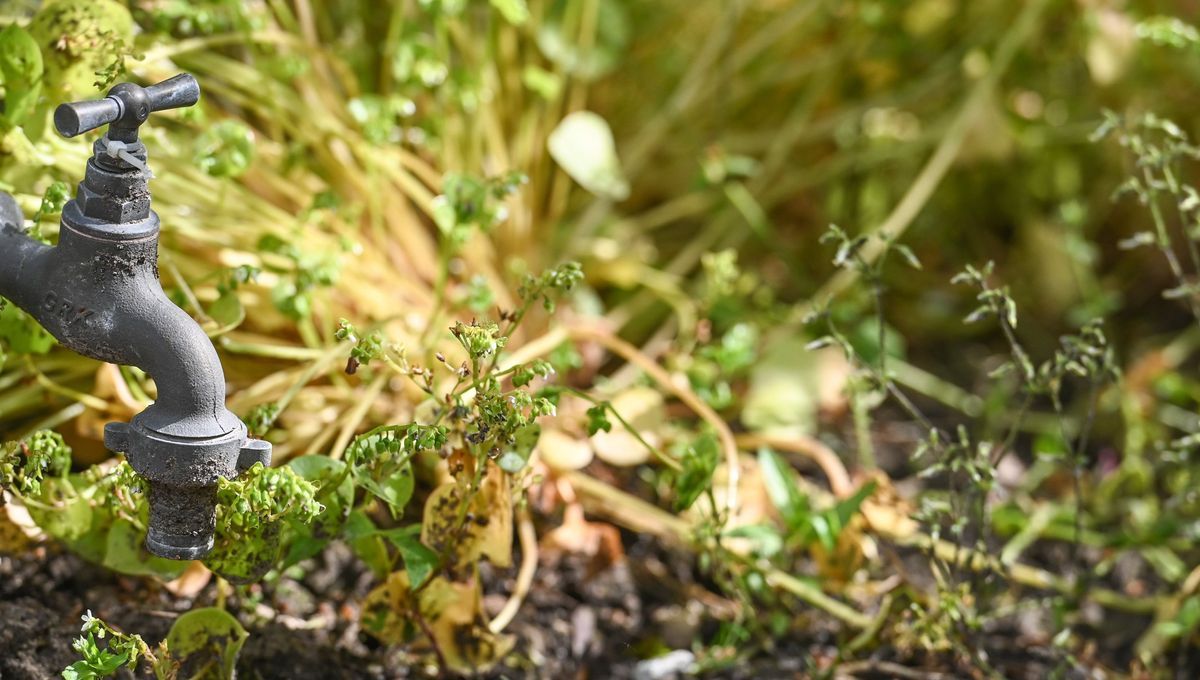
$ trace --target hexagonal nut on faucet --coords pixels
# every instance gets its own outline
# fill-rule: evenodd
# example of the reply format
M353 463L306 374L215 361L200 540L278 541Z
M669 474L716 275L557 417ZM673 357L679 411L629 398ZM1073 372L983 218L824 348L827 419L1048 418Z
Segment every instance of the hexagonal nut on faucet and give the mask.
M110 450L124 452L131 467L148 481L149 520L146 546L151 553L170 559L201 559L213 548L219 479L236 477L243 459L250 462L269 461L270 447L266 442L249 443L244 426L219 436L195 438L169 435L143 427L139 415L130 423L110 423L105 427L105 443Z
M257 463L261 463L265 467L270 467L272 456L272 443L259 439L247 439L243 444L239 454L237 465L238 474L247 470Z

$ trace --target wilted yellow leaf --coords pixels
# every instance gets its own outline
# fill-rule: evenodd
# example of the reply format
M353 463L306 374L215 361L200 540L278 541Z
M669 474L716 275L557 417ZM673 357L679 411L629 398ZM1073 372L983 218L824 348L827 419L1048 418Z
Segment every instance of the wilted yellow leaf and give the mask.
M513 637L490 633L482 608L482 599L479 585L476 581L454 582L439 576L414 594L407 573L401 570L392 574L385 583L370 593L363 604L363 622L366 630L386 644L400 644L417 640L423 630L415 621L420 620L432 637L429 641L445 661L449 671L466 674L485 672L511 651L515 642Z
M464 483L456 482L446 484L436 489L430 496L425 507L421 541L439 554L450 556L450 567L470 565L484 557L497 566L506 567L512 564L513 514L509 477L495 465L488 464L488 470L478 491L471 494Z

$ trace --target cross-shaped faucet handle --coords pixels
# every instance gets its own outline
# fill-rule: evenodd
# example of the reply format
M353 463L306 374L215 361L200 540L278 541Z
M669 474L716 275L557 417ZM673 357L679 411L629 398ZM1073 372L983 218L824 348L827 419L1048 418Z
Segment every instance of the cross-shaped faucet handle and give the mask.
M138 141L138 128L155 111L192 106L198 102L200 95L199 84L192 75L184 73L145 88L132 83L121 83L112 88L105 98L62 104L55 110L54 117L55 128L65 137L73 137L106 124L110 125L108 136L111 140L131 144Z

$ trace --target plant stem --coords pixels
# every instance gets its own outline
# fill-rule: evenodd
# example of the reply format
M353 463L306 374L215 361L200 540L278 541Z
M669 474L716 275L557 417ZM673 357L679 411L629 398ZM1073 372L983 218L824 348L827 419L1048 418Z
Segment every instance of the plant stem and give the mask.
M499 634L509 625L518 612L532 585L539 559L537 536L528 507L522 503L517 509L518 523L518 536L522 553L522 562L519 569L513 593L503 608L491 622L489 628L493 634Z

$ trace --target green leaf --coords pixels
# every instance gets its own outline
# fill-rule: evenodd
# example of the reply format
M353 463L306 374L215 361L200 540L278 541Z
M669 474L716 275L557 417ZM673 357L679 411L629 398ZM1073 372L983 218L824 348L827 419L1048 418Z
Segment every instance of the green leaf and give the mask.
M792 469L783 462L774 452L767 448L761 448L758 453L758 459L764 478L764 486L773 505L780 513L790 531L795 531L807 522L810 512L808 498L800 490L795 480Z
M541 435L541 427L536 423L531 423L514 432L514 445L504 453L497 462L501 469L510 474L516 474L525 467L533 449L537 444Z
M173 658L181 663L183 671L180 677L190 677L202 671L204 667L214 663L222 680L233 680L237 658L248 636L247 632L235 618L224 610L216 608L203 608L188 612L177 619L167 636L167 645Z
M548 138L548 148L552 157L567 174L589 192L611 200L620 201L628 197L630 189L619 160L613 135L608 123L599 115L588 111L575 111L564 118Z
M682 467L676 485L676 497L675 508L677 512L690 508L699 497L703 493L711 487L712 480L719 458L719 448L716 438L710 433L706 433L686 448L680 460Z
M418 524L399 530L388 531L384 534L399 550L413 588L419 588L426 582L439 566L439 560L437 554L422 543L419 538L421 528Z
M246 316L245 310L238 296L234 291L230 290L221 294L208 310L208 314L220 327L214 331L210 332L210 337L222 334L235 329L243 322Z
M385 580L392 570L392 561L387 551L386 545L378 529L369 517L361 511L354 511L348 519L345 528L345 538L348 544L354 552L372 571L381 580Z
M41 529L54 538L67 542L87 536L92 531L93 513L89 500L77 494L69 480L55 479L48 479L43 482L44 489L38 500L52 507L47 508L40 505L30 505L28 509L32 518Z
M169 560L152 555L145 548L145 533L124 519L116 519L109 529L103 562L103 566L120 573L132 576L151 576L166 580L177 578L183 571L188 563L174 560Z
M1194 596L1187 599L1181 608L1176 618L1176 622L1180 625L1183 630L1189 632L1194 631L1200 624L1200 596Z
M10 24L0 34L0 77L3 81L5 92L3 119L8 125L20 126L35 108L42 90L43 61L37 43L29 33L15 24Z
M490 0L492 6L498 10L508 22L514 25L523 25L528 21L530 14L527 6L525 0Z
M607 415L608 406L605 404L600 404L588 409L586 413L588 420L587 425L588 435L593 436L601 431L608 432L612 431L613 426Z
M0 341L6 345L8 350L15 354L46 354L55 344L54 338L47 332L29 315L12 304L6 304L0 310Z
M383 466L384 471L377 480L373 475L357 477L360 485L386 504L394 517L399 517L412 497L415 486L413 472L410 464L406 462L398 467L390 465Z
M874 493L877 483L873 480L863 485L852 497L843 500L836 504L833 508L811 516L809 520L811 531L827 550L833 550L836 546L837 539L845 527L860 509L863 502Z
M235 120L224 120L213 125L197 138L195 155L196 163L208 174L215 177L236 178L245 173L254 161L255 149L253 133L246 124Z
M345 473L347 463L321 455L305 455L293 459L287 463L300 477L318 486L317 500L327 508L312 525L292 528L297 535L288 552L284 565L291 565L321 552L329 542L342 533L353 502L354 484L349 475ZM338 485L334 487L332 482L339 481Z

